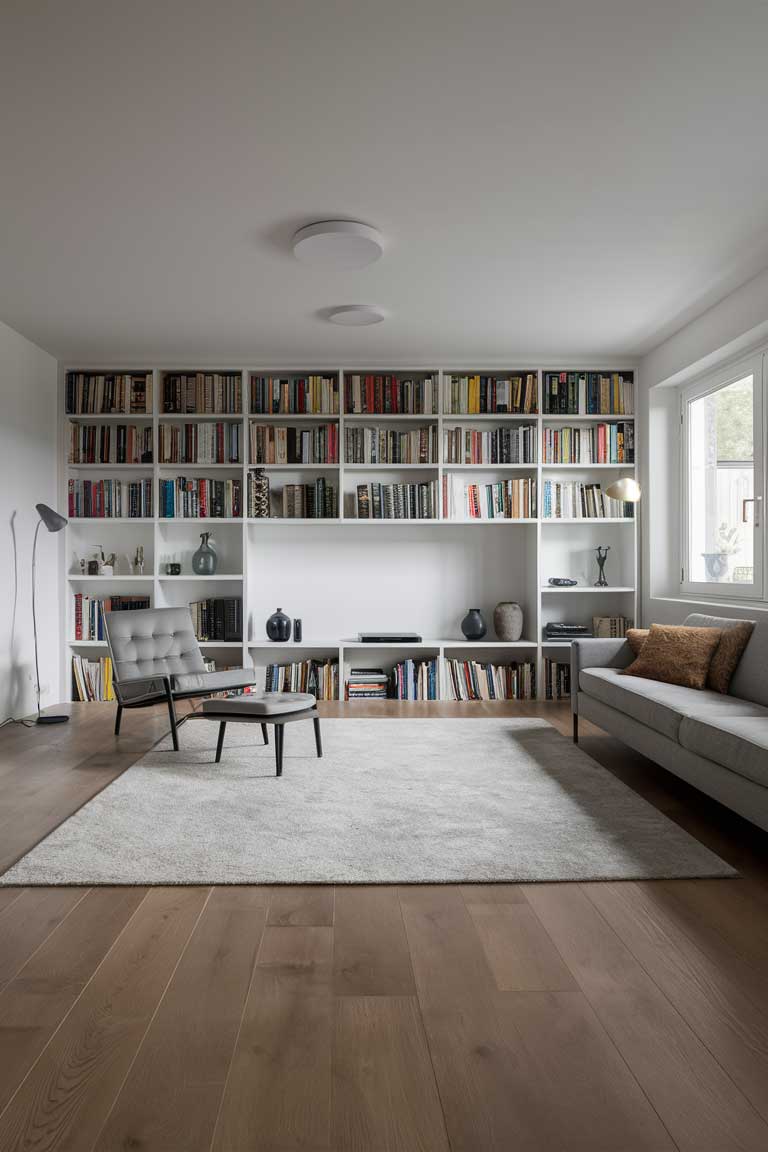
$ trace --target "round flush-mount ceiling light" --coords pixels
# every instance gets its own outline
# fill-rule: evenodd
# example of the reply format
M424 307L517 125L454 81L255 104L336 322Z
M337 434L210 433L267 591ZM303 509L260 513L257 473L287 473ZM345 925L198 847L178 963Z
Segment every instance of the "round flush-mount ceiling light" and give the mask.
M383 310L377 307L368 305L348 305L329 309L327 313L327 319L331 322L339 325L352 327L372 325L381 322L386 318Z
M314 223L300 229L294 234L292 243L295 256L304 263L330 268L359 269L379 259L384 249L383 237L377 229L359 222L346 220L330 220Z

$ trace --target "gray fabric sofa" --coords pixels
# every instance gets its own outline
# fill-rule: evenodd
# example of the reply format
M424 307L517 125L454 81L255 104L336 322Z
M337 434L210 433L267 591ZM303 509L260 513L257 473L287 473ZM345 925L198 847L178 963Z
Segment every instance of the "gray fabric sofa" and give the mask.
M574 740L578 741L578 718L584 717L764 829L768 831L768 622L757 623L732 679L728 696L708 690L699 691L646 679L620 675L635 657L624 639L591 639L574 641L571 647L571 682ZM738 621L693 613L683 623L693 626L729 627Z

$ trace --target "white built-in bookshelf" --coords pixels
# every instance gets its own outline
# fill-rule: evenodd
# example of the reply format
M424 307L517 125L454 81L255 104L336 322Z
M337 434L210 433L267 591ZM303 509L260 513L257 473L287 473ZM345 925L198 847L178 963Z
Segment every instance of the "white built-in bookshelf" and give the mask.
M151 606L178 606L212 597L242 598L243 640L202 642L203 653L220 667L255 663L260 679L267 664L338 660L340 695L351 667L391 667L400 660L455 659L503 664L530 660L536 667L537 696L545 698L544 659L567 661L569 642L544 642L544 628L551 620L590 624L594 616L638 619L637 519L615 516L545 516L545 487L576 483L604 488L618 477L635 475L640 449L635 436L633 462L603 461L601 451L616 451L616 427L634 437L634 414L588 412L584 391L575 386L577 413L543 411L544 390L553 376L621 378L637 387L637 371L617 368L361 369L221 369L215 374L238 378L240 394L236 412L163 412L166 382L177 374L216 373L212 370L70 366L62 369L60 383L61 511L70 516L63 552L65 685L70 688L73 654L96 660L107 652L103 641L75 639L74 597L148 596ZM67 374L147 375L151 396L142 412L66 412ZM199 518L161 516L161 484L181 476L189 480L239 481L243 515ZM152 498L151 516L71 517L69 482L109 480L145 485ZM252 463L251 425L334 436L338 455L331 463ZM337 401L323 399L330 412L252 412L252 379L296 382L312 375L334 383ZM435 511L434 518L362 519L357 515L359 485L429 484ZM353 382L379 376L415 382L432 397L433 410L422 412L352 412ZM132 445L151 451L151 458L122 464L71 462L72 430L110 426L134 426ZM161 448L197 435L191 429L213 423L227 424L226 445L238 449L238 459L206 463L171 463L161 459ZM478 376L503 381L521 378L535 412L450 412L451 405L477 404L477 385L462 383ZM536 494L535 514L517 519L468 517L463 489L474 484L485 509L485 485L517 485L516 511ZM337 513L332 519L282 515L285 485L313 485L320 479L337 490ZM492 609L500 601L517 601L524 612L524 635L514 644L494 638ZM266 637L265 620L277 607L304 623L301 643L272 644ZM249 515L249 472L262 467L271 484L270 517ZM209 531L220 560L215 577L194 576L190 562L203 531ZM461 451L493 450L523 436L534 458L470 462ZM359 644L358 632L371 630L419 632L422 643L387 647ZM80 557L91 558L99 547L118 556L114 576L90 576L80 571ZM480 607L489 629L483 641L465 641L459 626L468 608ZM406 462L366 462L346 455L365 451L364 428L378 450L405 452ZM608 588L595 588L598 572L594 549L609 546ZM569 462L543 458L555 432ZM553 588L549 577L575 577L576 587ZM143 575L130 565L140 545L144 551ZM180 576L165 573L169 562L181 564ZM420 443L428 459L416 463ZM367 488L371 512L377 493ZM575 462L575 431L582 456Z

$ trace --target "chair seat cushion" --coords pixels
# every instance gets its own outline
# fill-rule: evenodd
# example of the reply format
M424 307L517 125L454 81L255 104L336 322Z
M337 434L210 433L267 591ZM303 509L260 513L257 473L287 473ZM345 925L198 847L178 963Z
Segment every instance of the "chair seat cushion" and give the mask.
M628 677L620 674L620 670L611 668L582 669L579 678L579 690L677 742L680 725L685 716L728 717L765 715L766 710L750 702L709 690L698 690L639 677Z
M680 727L679 741L682 746L693 752L761 785L768 787L768 709L763 716L706 719L700 716L685 718Z
M173 677L173 690L178 693L187 692L215 692L249 686L253 685L256 679L256 671L252 668L241 668L210 672L205 671L180 674Z
M236 716L240 718L251 716L262 721L266 717L312 709L316 704L316 697L307 693L281 692L255 693L238 696L206 700L201 707L203 715L220 716L224 714Z

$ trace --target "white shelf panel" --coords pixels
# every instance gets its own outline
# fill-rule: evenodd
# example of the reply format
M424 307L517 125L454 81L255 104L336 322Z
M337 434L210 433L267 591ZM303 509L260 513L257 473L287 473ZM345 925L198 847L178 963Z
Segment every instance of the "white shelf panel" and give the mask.
M543 422L549 423L554 422L562 424L574 423L603 422L633 422L636 418L635 414L622 415L620 414L606 414L602 415L588 414L571 414L563 413L559 414L543 413L542 418Z
M107 644L106 641L92 640L70 640L68 643L70 647L79 648L106 648Z
M218 573L214 575L181 574L177 576L159 575L158 578L161 583L177 583L223 581L240 581L244 578L242 574L232 574Z
M538 522L536 517L526 518L493 518L489 519L480 517L468 519L444 519L441 523L453 526L509 526L513 525L520 526L535 526Z
M344 467L346 471L363 472L381 472L404 471L437 472L440 465L436 463L424 464L362 463L346 463Z
M563 593L572 594L615 593L634 593L636 588L629 586L605 586L601 587L593 586L569 586L558 587L546 585L541 588L542 594L559 594Z
M364 649L373 651L379 649L384 651L394 649L461 649L465 650L478 649L529 649L537 647L537 642L524 640L513 642L507 642L495 640L486 640L472 641L461 638L452 639L425 639L421 641L376 643L342 639L337 643L345 649Z
M96 581L109 582L153 582L154 578L153 574L145 575L138 575L130 574L124 575L116 574L112 576L99 575L91 576L79 574L68 574L67 579L71 582L92 582Z
M429 414L379 413L344 413L344 422L373 424L396 422L436 423L439 419L438 414L433 413Z
M229 642L223 641L199 641L200 649L210 648L241 649L242 647L242 641Z
M249 420L257 423L272 422L313 422L317 421L322 422L338 422L341 417L338 413L333 414L329 413L323 414L311 413L303 414L291 413L269 414L251 413L247 416Z
M477 641L463 639L459 640L444 640L438 641L443 649L463 649L467 650L478 649L532 649L537 647L537 642L533 640L521 640L513 642L485 639Z
M301 641L297 642L292 639L285 642L276 642L268 640L251 640L247 642L247 648L262 651L277 651L282 650L283 652L309 650L337 650L340 646L340 640L329 640L325 642L315 641Z
M312 471L338 471L340 467L339 463L304 463L284 464L251 464L247 467L251 469L262 469L270 473L275 472Z
M541 465L544 471L555 470L599 470L610 470L635 471L636 465L632 463L628 464L622 464L612 463L608 464L602 463L545 463Z
M636 519L624 517L618 518L599 518L573 518L569 519L561 518L542 518L541 523L544 525L554 524L558 525L567 524L626 524L631 525L636 523Z
M106 463L76 463L68 462L66 466L68 470L72 471L129 472L138 472L153 473L153 462L134 464Z
M102 524L138 524L153 525L155 521L153 517L69 517L69 525L87 524L85 525Z
M538 418L538 413L510 413L506 412L492 413L452 413L444 412L442 416L443 422L450 421L470 422L503 421L517 421L536 422Z
M464 464L446 462L442 465L445 472L460 471L534 471L538 468L537 462L517 464L500 463Z
M346 522L338 518L301 518L279 517L249 517L246 522L250 525L300 525L304 526L313 525L336 525Z
M242 420L243 416L243 412L236 412L234 413L190 413L186 414L170 413L158 413L158 420L160 424L168 422L175 423L182 422L211 422L215 423L224 422L237 422Z
M138 422L151 423L154 418L152 413L107 413L103 414L95 413L68 413L64 415L65 420L81 423L95 423L108 422L133 423Z
M243 517L234 517L230 518L222 517L196 518L172 517L160 517L157 522L161 525L171 525L226 524L239 524L243 523Z
M241 472L243 467L243 463L218 463L186 462L168 463L164 462L159 464L159 471L163 473L171 473L178 474L181 469L186 473L197 471L220 470L225 470Z

